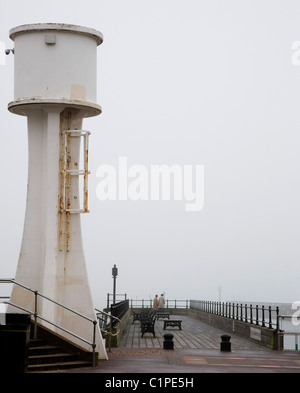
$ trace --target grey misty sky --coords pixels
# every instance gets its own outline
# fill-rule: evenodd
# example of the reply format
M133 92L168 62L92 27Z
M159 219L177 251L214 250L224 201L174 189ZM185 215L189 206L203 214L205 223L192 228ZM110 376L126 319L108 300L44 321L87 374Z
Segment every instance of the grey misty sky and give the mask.
M46 3L35 0L11 2L0 0L0 39L8 49L14 45L8 36L10 28L29 23L54 22L76 24L100 30L104 36L104 42L98 49L98 103L104 108L101 116L84 120L84 128L92 131L90 142L89 214L82 217L83 239L91 288L96 306L105 306L106 293L112 291L111 269L114 264L118 266L117 291L131 298L153 298L155 294L165 292L167 298L218 300L220 285L222 300L230 299L287 302L299 300L299 225L300 221L299 154L299 107L300 67L291 63L292 43L300 39L300 5L298 1L183 0L119 0L53 1ZM14 277L21 243L26 201L27 167L27 119L7 112L7 103L13 100L13 55L6 56L6 65L0 66L1 95L0 99L2 190L0 197L2 209L0 226L2 259L0 277ZM99 201L96 196L97 179L96 172L99 165L108 164L117 167L120 156L128 157L128 165L140 164L148 167L153 164L205 165L205 201L203 211L186 213L183 201Z

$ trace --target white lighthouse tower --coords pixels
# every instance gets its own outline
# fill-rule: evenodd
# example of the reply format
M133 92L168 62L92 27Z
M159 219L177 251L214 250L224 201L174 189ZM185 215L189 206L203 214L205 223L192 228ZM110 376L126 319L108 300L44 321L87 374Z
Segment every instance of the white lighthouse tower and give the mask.
M10 38L14 41L15 71L14 100L7 105L10 112L28 117L28 178L27 201L23 237L15 280L62 304L92 319L96 320L94 308L89 286L82 243L81 226L81 215L88 212L88 145L90 132L82 129L83 118L101 114L101 107L96 103L97 71L97 46L102 43L103 38L101 33L92 29L74 25L50 23L23 25L10 30ZM39 313L46 319L91 341L93 333L86 321L44 298L39 303ZM18 286L14 285L10 301L33 311L34 307L34 295ZM104 342L97 326L96 337L96 350L102 359L107 358ZM79 345L91 349L88 345L78 341Z

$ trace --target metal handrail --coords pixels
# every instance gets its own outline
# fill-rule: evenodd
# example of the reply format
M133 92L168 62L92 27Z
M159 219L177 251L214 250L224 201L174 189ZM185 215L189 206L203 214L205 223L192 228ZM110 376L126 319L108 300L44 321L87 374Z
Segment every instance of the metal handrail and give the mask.
M7 304L19 309L26 312L27 313L31 315L33 314L30 310L26 309L25 308L20 306L8 301L0 301L0 303L5 304Z
M97 309L95 307L95 310L98 314L95 315L102 314L106 315L104 316L111 318L109 319L114 319L121 323L123 322L118 318L114 316L113 315ZM120 328L118 329L116 333L112 333L112 329L111 331L105 330L100 327L100 329L103 333L108 334L110 334L112 336L117 336L119 334L120 330Z
M96 314L98 319L100 319L98 316L98 314L104 314L106 318L106 320L108 316L110 318L110 322L108 325L106 322L106 327L109 326L110 328L110 330L105 330L100 327L100 330L104 333L109 335L109 342L108 349L109 347L109 352L111 352L111 339L113 336L117 336L120 333L122 324L122 320L121 320L117 317L112 315L112 313L109 314L103 311L96 309L95 310L99 313L97 314ZM113 333L113 322L112 324L113 319L118 321L120 324L119 323L119 327L116 332L117 333Z
M60 329L88 344L92 345L92 343L91 343L85 339L66 329L61 326L54 323L38 315L37 314L37 318L38 318ZM28 313L29 314L33 315L33 313L29 310L14 303L8 301L4 301L0 303L2 303L7 304L22 310Z
M96 338L96 329L97 321L90 318L52 299L18 282L13 279L0 279L0 283L8 283L15 284L35 294L35 309L33 313L32 312L21 307L11 303L11 305L19 308L24 310L24 311L32 313L34 316L34 338L38 337L37 336L37 318L38 318L62 330L84 342L91 346L93 355L92 358L92 365L95 366L95 354L96 342L95 344ZM93 340L94 341L90 342L85 339L66 329L50 321L45 319L39 315L38 316L37 309L37 297L39 296L81 317L93 323ZM1 302L9 304L11 302Z

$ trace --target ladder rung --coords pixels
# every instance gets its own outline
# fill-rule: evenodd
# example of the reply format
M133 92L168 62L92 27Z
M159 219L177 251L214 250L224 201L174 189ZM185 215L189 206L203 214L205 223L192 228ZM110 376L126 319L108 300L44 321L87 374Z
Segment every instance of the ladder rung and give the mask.
M85 173L86 175L85 170L78 170L74 169L76 170L67 170L66 172L70 174L71 175L85 175ZM90 174L92 172L88 171L87 174Z
M87 213L91 212L89 210L79 209L66 209L65 212L68 212L72 214L79 213Z
M75 137L89 135L92 133L90 131L82 130L66 130L64 131L67 135L68 134L71 136L77 136Z

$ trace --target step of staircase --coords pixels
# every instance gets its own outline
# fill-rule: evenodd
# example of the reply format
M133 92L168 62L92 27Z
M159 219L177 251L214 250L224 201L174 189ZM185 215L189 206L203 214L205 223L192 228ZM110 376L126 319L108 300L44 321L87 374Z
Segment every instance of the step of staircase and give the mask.
M79 367L91 367L91 362L83 360L78 359L78 355L66 351L57 345L50 345L45 342L45 340L30 340L29 346L28 363L27 372L47 371L52 370L58 370Z
M47 365L39 364L32 365L28 366L28 370L27 373L36 372L43 372L59 370L64 370L72 368L90 367L91 365L86 362L82 361L75 361L71 362L62 362L48 363Z
M43 331L43 338L31 339L30 338L28 352L28 361L27 372L42 372L74 368L83 367L92 367L91 359L85 359L79 352L77 348L67 345L61 340L55 340L53 334Z

